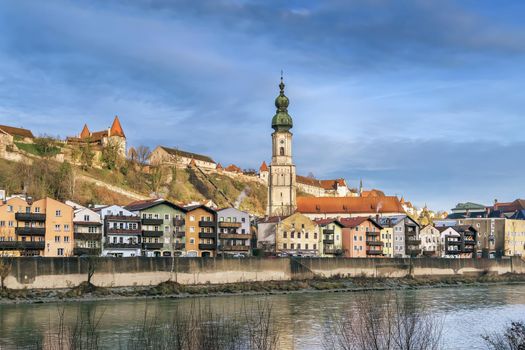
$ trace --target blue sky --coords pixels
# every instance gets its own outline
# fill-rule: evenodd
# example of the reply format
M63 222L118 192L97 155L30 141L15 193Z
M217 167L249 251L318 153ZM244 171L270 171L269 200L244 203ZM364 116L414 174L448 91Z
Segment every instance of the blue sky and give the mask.
M299 174L312 173L318 177L345 177L350 185L357 186L361 177L366 188L379 188L390 194L403 195L418 205L428 204L433 209L448 209L460 201L474 201L489 204L496 198L503 201L525 196L525 131L525 30L523 1L384 1L245 1L241 0L179 1L158 0L128 1L5 1L0 8L0 123L31 128L35 133L65 136L78 133L86 121L92 130L107 128L115 115L119 115L131 145L166 145L209 155L224 164L234 163L245 168L258 168L262 160L270 160L270 123L275 110L273 103L281 69L285 70L286 93L291 101L289 110L294 119L294 155Z

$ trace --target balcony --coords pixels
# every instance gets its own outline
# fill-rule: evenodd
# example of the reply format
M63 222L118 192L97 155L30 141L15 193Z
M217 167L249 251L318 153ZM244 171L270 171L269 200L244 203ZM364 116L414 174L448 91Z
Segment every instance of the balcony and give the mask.
M454 250L446 249L445 253L447 254L445 255L454 255L459 254L462 252L459 250Z
M201 250L214 250L216 249L216 245L214 244L200 244L198 246L200 251Z
M185 219L180 219L174 218L173 221L173 225L176 226L184 226L185 224Z
M216 221L199 221L199 227L215 227L216 225Z
M236 234L224 233L220 233L219 236L220 239L234 239L247 240L251 238L252 237L248 234Z
M46 218L46 214L38 213L15 213L15 219L18 221L22 221L45 222Z
M334 240L332 239L324 239L323 242L323 244L331 245L334 244Z
M0 241L0 250L43 250L45 247L45 242L43 241Z
M141 222L142 224L143 225L147 225L158 226L163 225L163 219L153 218L142 218Z
M142 243L142 245L143 249L148 250L155 250L162 249L163 247L163 243Z
M459 246L463 243L462 242L458 240L447 240L446 242L450 247L450 245Z
M75 240L92 241L100 241L102 237L102 234L100 233L92 233L78 232L74 232L74 238Z
M417 246L421 245L421 240L419 239L412 239L410 238L406 240L407 244L408 245L413 246Z
M101 255L101 249L99 248L87 248L75 247L73 250L73 254L76 256L84 256L88 255L93 256L97 256Z
M220 250L225 251L249 251L250 247L245 245L225 245L220 247Z
M139 249L141 248L141 244L139 243L105 243L104 246L107 249Z
M135 222L139 223L141 219L137 216L114 215L113 215L106 215L104 219L108 221L117 222Z
M436 255L436 251L434 250L423 250L423 252L422 252L424 256L434 256Z
M380 234L380 232L371 231L367 231L366 234L367 236L371 236L371 237L375 236L379 236Z
M324 254L328 254L335 255L337 253L336 249L324 249Z
M216 235L215 233L199 232L199 238L207 238L216 239Z
M26 235L41 236L45 236L45 228L43 227L39 228L35 227L18 227L16 228L15 229L15 233L18 235Z
M466 247L461 251L464 253L472 253L474 252L474 248L472 247Z
M465 239L464 241L465 245L475 245L476 243L476 241L472 239Z
M367 256L368 255L379 256L383 254L383 251L381 250L374 250L370 249L366 251Z
M174 237L180 238L185 237L185 232L183 231L176 231L173 233Z
M371 241L367 240L366 243L367 245L372 246L382 246L385 244L381 241Z
M239 228L243 225L242 224L241 222L226 222L222 221L218 224L220 228Z
M111 228L107 228L106 231L106 233L110 234L114 234L133 235L139 235L143 232L139 229L125 229Z
M177 250L184 250L185 248L185 243L174 243L174 249Z
M145 237L162 237L163 235L163 231L156 230L158 231L152 230L154 231L147 230L143 230L142 232L142 236Z
M406 248L406 254L412 256L416 256L421 254L422 250L420 249L412 249L408 248L407 250Z
M334 229L324 229L323 232L323 234L328 235L333 235L334 233Z

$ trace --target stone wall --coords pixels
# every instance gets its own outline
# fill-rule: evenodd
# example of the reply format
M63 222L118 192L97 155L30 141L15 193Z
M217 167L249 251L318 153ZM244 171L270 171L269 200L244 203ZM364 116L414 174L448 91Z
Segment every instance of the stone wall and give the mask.
M11 267L5 282L6 287L16 289L27 288L32 289L69 288L87 280L87 272L90 264L95 264L96 268L92 281L96 286L111 287L140 286L154 285L170 280L183 284L226 283L279 280L308 279L318 276L326 277L341 276L354 277L358 276L381 277L428 276L443 276L518 273L525 273L525 263L519 258L497 260L491 259L391 259L379 258L375 259L321 258L285 258L269 259L247 258L243 259L159 258L136 257L132 258L24 258L4 259L4 263L10 261Z

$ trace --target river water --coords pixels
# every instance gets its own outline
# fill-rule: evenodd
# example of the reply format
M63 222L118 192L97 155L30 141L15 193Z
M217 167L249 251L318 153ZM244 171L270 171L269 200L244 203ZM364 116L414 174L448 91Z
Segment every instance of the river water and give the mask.
M279 333L280 349L323 349L323 338L328 320L333 319L333 315L343 312L351 312L357 309L364 292L352 293L311 292L294 294L265 296L231 296L184 299L127 300L72 303L40 304L0 305L0 349L25 348L39 340L41 343L45 333L59 327L59 314L63 312L66 326L75 322L77 313L88 311L100 318L99 330L102 334L102 343L106 349L114 349L122 345L129 334L144 318L145 312L161 319L169 320L174 309L181 310L203 306L211 307L215 312L229 314L237 312L244 306L264 303L270 304L277 329ZM484 349L481 333L501 331L510 320L525 320L525 285L491 285L485 286L408 290L399 292L398 297L406 303L420 303L425 305L425 312L429 312L443 323L443 349ZM382 292L368 292L380 296Z

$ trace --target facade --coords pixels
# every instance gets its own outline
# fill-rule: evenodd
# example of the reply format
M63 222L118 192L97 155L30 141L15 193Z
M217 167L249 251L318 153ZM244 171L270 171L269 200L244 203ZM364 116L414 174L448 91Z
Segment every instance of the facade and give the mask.
M214 160L210 157L173 148L162 146L157 146L152 152L150 158L150 163L154 165L171 165L179 167L188 167L192 164L204 170L214 170L218 167Z
M4 125L0 125L0 156L5 157L6 152L16 148L14 141L20 141L24 143L33 143L34 136L30 130L22 128L8 126Z
M382 227L375 221L367 217L355 217L351 218L344 218L339 221L344 225L343 232L343 240L342 240L344 255L346 257L355 258L378 257L383 256L383 247L384 243L380 240Z
M113 123L108 129L100 131L91 132L86 123L81 132L76 136L67 138L66 142L71 145L89 145L93 147L95 152L111 145L117 147L119 154L122 158L126 158L126 137L118 117L119 116L115 116Z
M88 208L81 207L74 210L73 226L74 236L74 243L73 254L77 256L86 256L84 255L99 256L102 254L102 222L100 214Z
M250 220L250 215L246 212L233 208L226 208L217 211L218 218L219 252L224 255L234 255L236 254L251 255L250 249L251 243L251 233L250 229L251 225Z
M393 257L418 257L421 253L421 241L419 237L419 232L420 228L419 224L407 215L397 215L393 216L385 216L378 218L379 224L383 227L392 228L393 234Z
M425 256L437 257L441 256L445 246L441 243L441 236L440 232L437 228L432 225L427 225L420 230L421 247L422 253Z
M289 100L284 93L285 86L281 76L280 89L280 93L274 102L277 110L272 120L272 127L274 131L272 134L272 160L269 167L268 186L268 207L266 213L269 216L287 216L293 214L296 208L296 172L292 157L292 134L290 130L293 126L292 118L288 113Z
M456 225L468 225L474 227L478 233L478 256L489 258L497 258L503 256L504 252L505 234L505 218L462 218L457 220L456 221Z
M342 256L344 252L343 251L342 238L344 225L335 219L318 219L314 222L319 226L319 231L322 236L322 243L323 249L320 255L328 257Z
M103 246L102 255L104 256L125 257L142 256L142 248L141 241L142 237L140 217L120 206L113 205L111 206L97 208L95 211L100 213L101 218L103 222Z
M394 248L393 250L394 243L394 239L393 227L383 227L381 231L381 241L384 243L383 248L383 256L388 257L393 257L394 255Z
M382 215L382 216L395 215L406 215L397 197L393 196L370 196L366 197L297 197L297 211L302 213L312 219L333 218L343 218L360 217Z
M469 225L457 225L459 226L443 227L437 228L440 232L440 238L444 248L442 257L449 258L473 258L477 257L477 232L475 228Z
M505 219L505 230L504 251L505 256L525 256L525 220Z
M183 207L186 211L185 228L185 244L186 256L193 257L215 257L217 254L217 211L203 205L197 205L193 206Z
M318 225L307 217L299 213L296 213L284 218L277 224L275 238L276 236L275 253L279 254L295 256L319 256L322 251L322 241Z
M167 257L183 255L185 249L184 244L185 219L186 211L182 207L163 199L156 199L133 202L124 208L140 217L141 221L142 239L143 256Z
M284 217L274 216L272 217L267 217L257 222L257 248L261 250L266 254L271 254L275 253L276 249L276 235L277 227L283 218Z

